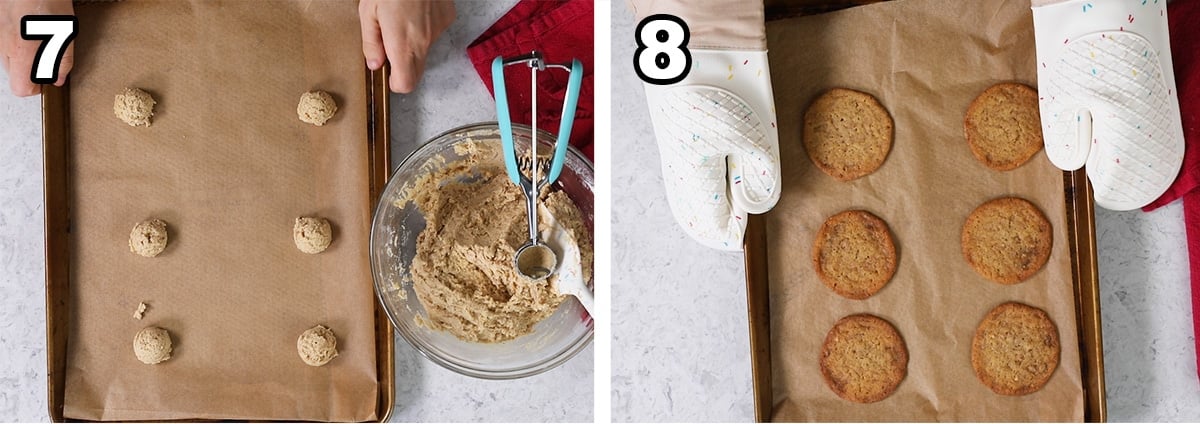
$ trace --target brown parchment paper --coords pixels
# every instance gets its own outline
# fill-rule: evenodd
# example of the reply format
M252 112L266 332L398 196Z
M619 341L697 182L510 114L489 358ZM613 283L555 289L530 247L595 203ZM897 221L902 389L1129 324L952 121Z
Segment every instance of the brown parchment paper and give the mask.
M1062 173L1041 153L1019 169L1007 172L991 171L972 157L963 134L963 116L970 102L989 85L1012 80L1036 87L1035 49L1029 0L899 0L826 14L767 22L768 42L778 116L783 178L782 200L766 217L771 303L774 421L1082 421L1084 406L1067 235ZM801 142L803 112L816 95L831 87L847 87L871 93L890 111L895 123L894 146L879 171L850 183L840 183L816 169L808 158ZM1059 366L1043 390L1026 396L1000 396L978 381L970 363L970 347L975 328L989 310L1010 299L1045 309L1058 326L1062 349ZM1030 279L1013 287L987 281L968 266L961 252L961 228L969 212L987 200L1008 195L1020 196L1036 204L1052 222L1054 238L1050 262ZM904 337L910 356L907 376L892 396L874 404L855 404L837 397L823 382L817 358L825 335L839 318L856 313L871 313L890 321ZM887 286L867 300L849 300L836 295L816 278L811 259L814 234L828 217L842 210L866 208L889 224L899 252L898 271Z
M367 252L370 220L367 139L367 90L355 1L182 1L150 2L128 1L80 4L75 68L70 80L71 313L65 384L66 418L114 420L219 418L350 421L375 419L377 391L373 288ZM339 356L322 368L306 366L297 355L296 339L304 330L320 323L330 327L338 337ZM151 127L130 127L113 116L113 96L126 86L143 88L158 100ZM331 220L335 239L327 251L314 256L298 252L291 237L294 218L316 214ZM132 255L126 243L134 223L150 217L165 219L169 226L169 247L156 259ZM154 366L139 363L132 351L134 333L146 326L159 326L171 332L175 347L170 361ZM336 116L322 128L299 122L295 109L301 93L314 89L330 91L340 106ZM150 306L143 321L131 315L142 300Z

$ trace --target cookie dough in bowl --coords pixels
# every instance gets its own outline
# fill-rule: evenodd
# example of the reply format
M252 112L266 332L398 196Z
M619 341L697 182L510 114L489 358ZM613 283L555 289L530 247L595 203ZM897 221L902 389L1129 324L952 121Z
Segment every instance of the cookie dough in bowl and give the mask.
M426 228L418 235L412 273L416 293L429 315L424 325L449 332L462 340L476 342L502 342L531 333L534 326L555 311L564 298L555 290L556 274L540 281L534 281L520 275L513 265L516 250L528 239L525 198L519 188L510 181L502 168L478 166L481 176L478 181L464 182L456 181L459 168L455 167L424 181L416 187L415 201L427 220ZM577 208L562 191L543 193L540 203L546 206L542 213L549 213L565 224L576 240L590 240ZM592 247L589 242L582 245L584 275L590 275Z
M513 262L515 251L528 240L524 194L506 175L498 128L493 122L458 128L438 136L404 160L385 189L372 221L371 260L379 300L399 333L428 359L456 372L480 378L507 379L530 376L557 367L590 344L593 328L592 318L574 297L559 294L557 273L542 281L529 280L516 272ZM591 164L579 152L569 148L560 178L540 193L539 231L544 241L551 232L562 238L550 247L561 258L562 252L578 247L569 257L576 258L585 284L592 284L592 257L593 185ZM532 135L526 126L513 125L517 155L527 154ZM539 130L540 154L547 155L555 137ZM546 225L550 216L559 223L553 230Z

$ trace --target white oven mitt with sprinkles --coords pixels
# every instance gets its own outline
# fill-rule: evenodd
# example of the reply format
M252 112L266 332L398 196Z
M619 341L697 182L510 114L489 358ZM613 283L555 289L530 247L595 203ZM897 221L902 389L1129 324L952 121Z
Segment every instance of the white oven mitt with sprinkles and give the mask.
M777 137L767 137L773 131L745 101L728 90L711 86L681 85L661 90L650 103L662 164L663 175L669 202L676 219L692 237L709 246L729 250L740 250L747 213L764 213L776 204L780 187Z
M1142 207L1159 197L1177 177L1183 158L1183 133L1169 47L1165 0L1076 0L1033 8L1037 50L1040 105L1045 146L1049 158L1058 168L1073 171L1084 166L1092 184L1097 205L1112 210L1130 210Z
M686 4L678 0L635 0L630 3L639 19L655 13L673 14L686 22L690 31L689 49L692 59L690 72L682 81L666 86L645 83L646 96L661 156L663 176L669 203L676 220L689 235L706 246L726 250L741 250L747 215L768 212L778 201L781 181L775 113L765 46L765 30L761 3L725 0L705 0Z

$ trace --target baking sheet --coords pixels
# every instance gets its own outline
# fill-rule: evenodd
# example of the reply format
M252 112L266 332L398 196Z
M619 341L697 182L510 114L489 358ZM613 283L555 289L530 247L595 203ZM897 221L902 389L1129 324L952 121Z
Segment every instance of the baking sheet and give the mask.
M108 420L216 418L355 421L377 419L376 328L373 292L367 253L370 218L367 89L354 2L153 2L126 1L78 6L81 33L76 39L77 63L71 79L69 185L71 308L65 375L65 417ZM112 96L126 86L144 88L158 100L152 127L129 127L111 115ZM331 327L338 336L339 357L322 368L305 366L296 354L296 336L316 323ZM169 222L171 243L161 256L149 260L129 253L126 243L133 224L153 215ZM298 252L291 241L293 218L314 213L333 222L335 241L326 252L313 256ZM132 335L149 324L170 330L176 345L171 361L155 366L142 365L132 354ZM339 104L338 114L322 128L300 123L294 110L301 92L319 88L331 92ZM134 308L143 300L150 305L143 321L132 319Z
M986 88L998 82L1014 81L1036 86L1036 66L1029 1L994 0L966 2L900 0L824 14L768 22L767 27L784 173L782 198L778 206L764 217L770 279L774 421L861 421L1082 421L1085 413L1062 174L1040 153L1024 166L1009 172L992 171L973 158L963 136L962 118L969 103ZM895 123L895 141L888 159L875 174L843 184L820 172L807 157L800 139L803 113L813 98L831 87L847 87L871 93L890 111ZM1045 309L1058 326L1062 348L1059 366L1047 385L1038 393L1016 397L996 395L976 378L970 363L970 341L979 322L992 307L1011 299ZM970 212L985 201L1010 194L1026 198L1042 209L1053 225L1054 242L1049 263L1029 280L1012 287L985 281L964 262L960 246L961 226ZM882 316L898 328L909 349L908 375L893 395L878 403L862 405L840 399L823 383L817 360L826 332L843 316L864 312ZM889 223L899 251L897 274L883 290L863 302L841 298L823 285L815 275L811 259L813 236L825 219L840 211L859 208L869 210Z

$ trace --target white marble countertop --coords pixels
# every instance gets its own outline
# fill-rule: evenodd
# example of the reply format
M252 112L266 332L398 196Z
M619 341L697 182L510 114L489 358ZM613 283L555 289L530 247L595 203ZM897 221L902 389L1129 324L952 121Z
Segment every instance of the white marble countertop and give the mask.
M19 99L10 95L7 76L0 72L0 347L0 421L48 421L46 387L44 217L40 101L38 97ZM560 367L540 375L515 381L487 381L462 376L428 361L398 336L396 342L396 402L393 421L585 422L593 420L594 352L591 346ZM456 23L433 45L421 87L412 94L392 96L393 165L426 140L446 130L463 125L495 119L494 103L465 55L465 47L511 7L514 1L458 1Z
M613 165L612 406L612 421L753 421L753 409L742 254L707 249L689 239L675 223L666 201L659 160L642 87L632 69L634 21L624 2L612 3L612 99L613 123ZM1200 379L1197 375L1191 313L1188 265L1181 205L1177 202L1153 213L1097 211L1108 412L1110 421L1200 421Z

